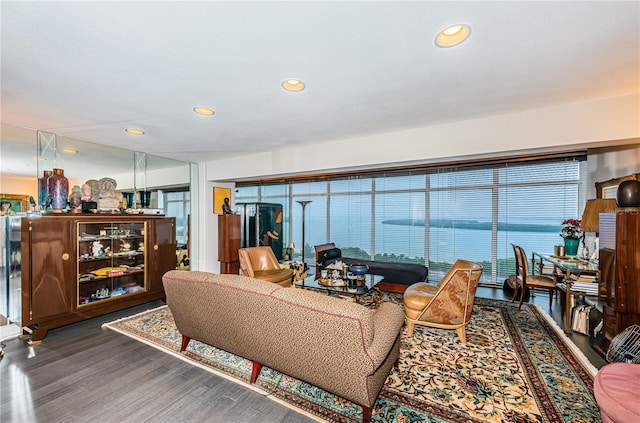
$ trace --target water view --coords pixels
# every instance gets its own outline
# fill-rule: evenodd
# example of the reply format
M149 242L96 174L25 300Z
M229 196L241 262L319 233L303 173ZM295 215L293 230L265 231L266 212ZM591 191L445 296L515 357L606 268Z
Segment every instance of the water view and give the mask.
M424 221L413 221L405 219L383 221L376 224L374 229L376 236L375 259L382 260L424 263L424 257L428 254L431 279L438 279L456 259L461 258L482 263L486 267L482 282L490 282L491 276L492 233L491 223L465 220L430 220L428 252L425 251L425 230ZM502 283L505 277L514 272L514 256L511 243L521 245L530 256L533 251L544 253L552 253L554 245L560 244L562 240L559 235L560 225L545 223L498 224L497 244L498 276L495 283ZM348 222L335 219L331 221L331 241L341 248L345 256L353 256L365 258L371 254L371 230L359 230ZM326 242L326 223L311 218L306 230L307 258L312 254L312 246ZM353 233L358 233L358 240L354 239Z

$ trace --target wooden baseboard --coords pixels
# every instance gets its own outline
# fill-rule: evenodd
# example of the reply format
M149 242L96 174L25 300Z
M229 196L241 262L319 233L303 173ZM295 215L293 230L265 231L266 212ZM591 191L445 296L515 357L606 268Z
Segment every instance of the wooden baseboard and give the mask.
M397 293L401 294L409 287L406 285L387 282L381 282L378 286L380 290L388 292Z

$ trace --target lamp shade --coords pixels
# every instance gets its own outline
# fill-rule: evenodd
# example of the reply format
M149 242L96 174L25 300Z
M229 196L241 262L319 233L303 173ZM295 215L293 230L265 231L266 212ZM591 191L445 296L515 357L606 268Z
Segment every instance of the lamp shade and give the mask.
M613 212L617 211L618 209L615 199L592 199L587 201L582 216L580 227L581 231L586 232L599 232L599 217L600 213Z

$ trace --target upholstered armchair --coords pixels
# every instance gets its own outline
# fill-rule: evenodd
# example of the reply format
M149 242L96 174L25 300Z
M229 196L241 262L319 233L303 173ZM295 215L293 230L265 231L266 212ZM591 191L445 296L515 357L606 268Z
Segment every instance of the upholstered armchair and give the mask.
M423 282L415 283L408 287L404 294L403 299L407 324L407 335L412 338L415 324L439 328L455 329L462 344L466 342L465 326L469 323L474 302L476 290L483 271L482 265L474 262L458 259L436 286Z
M279 263L271 247L267 246L242 248L238 250L241 271L242 275L275 283L287 287L291 285L293 276L293 270L280 268Z

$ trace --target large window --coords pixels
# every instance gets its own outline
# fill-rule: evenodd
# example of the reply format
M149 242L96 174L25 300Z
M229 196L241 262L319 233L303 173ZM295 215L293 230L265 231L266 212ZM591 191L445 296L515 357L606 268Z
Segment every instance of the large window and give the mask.
M514 271L513 243L523 246L526 251L553 252L553 245L561 242L559 235L562 221L569 218L579 218L582 162L574 159L565 161L504 164L474 168L424 170L402 174L398 173L323 179L317 182L289 182L277 185L258 185L237 187L236 202L281 202L290 215L285 217L285 245L295 242L297 258L301 255L302 227L302 208L296 201L310 201L305 210L305 258L310 263L314 261L313 245L333 241L347 256L397 262L421 263L429 265L429 278L437 282L458 257L479 262L484 266L483 282L499 284Z

